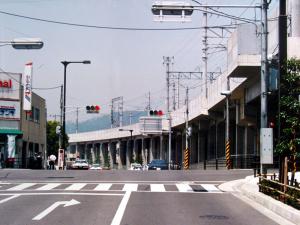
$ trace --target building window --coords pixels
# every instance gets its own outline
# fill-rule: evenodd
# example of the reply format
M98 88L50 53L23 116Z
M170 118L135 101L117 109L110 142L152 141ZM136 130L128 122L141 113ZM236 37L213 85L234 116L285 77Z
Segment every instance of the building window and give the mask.
M34 112L33 115L34 113L33 117L34 115L33 119L34 117L34 122L39 123L40 121L40 110L38 108L34 108Z

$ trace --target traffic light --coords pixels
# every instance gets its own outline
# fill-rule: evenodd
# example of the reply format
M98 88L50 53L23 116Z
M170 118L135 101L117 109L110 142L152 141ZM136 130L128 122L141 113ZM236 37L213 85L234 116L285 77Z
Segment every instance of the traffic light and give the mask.
M149 113L150 116L163 116L163 111L161 110L150 110Z
M100 109L100 106L96 105L92 105L90 106L86 106L86 112L89 113L99 113Z

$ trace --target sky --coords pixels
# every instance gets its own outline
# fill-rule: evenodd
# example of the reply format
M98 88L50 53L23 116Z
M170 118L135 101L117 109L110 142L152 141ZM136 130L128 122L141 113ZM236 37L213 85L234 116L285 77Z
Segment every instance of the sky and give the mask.
M144 110L147 105L148 94L150 91L152 109L164 109L166 92L165 69L163 62L163 56L175 56L170 70L183 71L202 71L202 29L168 31L117 30L82 27L49 23L7 15L2 13L11 13L29 17L78 24L112 27L169 29L174 28L202 27L202 12L195 11L192 16L192 22L183 23L179 22L154 22L151 7L154 1L149 0L0 0L0 40L10 40L21 37L37 37L43 39L44 47L40 50L16 50L9 46L0 47L0 71L23 73L25 64L33 61L33 85L34 91L46 100L48 116L49 119L60 112L59 106L60 88L55 88L63 84L63 66L60 61L72 61L91 60L91 65L79 64L70 64L67 69L67 116L67 120L73 121L76 115L74 107L81 107L79 121L103 114L109 113L111 99L120 96L124 97L124 110ZM225 51L209 55L209 71L217 71L226 69ZM207 4L258 4L261 0L207 0ZM241 16L253 19L255 14L253 9L246 10L242 9L221 10L236 16ZM209 25L228 25L237 22L222 17L209 15L208 20ZM98 115L86 115L84 109L86 105L96 105L100 105L102 112ZM199 88L195 88L192 93L194 97L203 93L203 80L191 80L188 85L195 85L199 84ZM209 44L226 44L229 33L224 31L225 38L209 38ZM180 101L184 101L183 90L181 90L182 95ZM273 0L272 5L278 4L278 0ZM195 6L195 2L187 1Z

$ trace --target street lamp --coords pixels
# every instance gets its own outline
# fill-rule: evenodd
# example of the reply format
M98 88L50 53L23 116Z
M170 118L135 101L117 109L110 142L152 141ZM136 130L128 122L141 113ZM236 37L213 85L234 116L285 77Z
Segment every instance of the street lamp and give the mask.
M225 141L225 147L226 165L227 169L230 169L231 164L230 159L230 148L229 131L229 99L231 95L231 91L228 90L220 92L222 93L220 94L223 95L226 97L226 124Z
M91 64L91 61L87 60L83 60L85 61L61 61L61 62L64 66L64 90L63 97L63 121L62 138L62 147L64 150L64 166L66 165L66 161L65 144L65 138L66 134L65 129L65 123L66 117L65 113L66 109L66 70L68 65L73 63L90 64Z
M129 131L130 132L130 136L131 148L133 154L133 145L132 140L133 142L132 138L133 139L132 137L133 129L126 129L120 128L119 131Z
M10 41L0 41L0 46L10 45L14 48L20 50L29 50L40 49L42 48L44 44L40 38L17 38Z

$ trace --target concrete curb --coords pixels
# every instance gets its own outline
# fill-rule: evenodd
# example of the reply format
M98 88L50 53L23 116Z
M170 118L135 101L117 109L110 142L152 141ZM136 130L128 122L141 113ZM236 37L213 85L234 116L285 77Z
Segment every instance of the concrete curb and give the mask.
M300 211L289 206L268 196L263 194L258 191L258 178L254 178L253 176L249 176L244 179L232 181L219 185L219 188L223 191L237 193L250 199L259 204L265 208L269 210L294 224L300 225Z

